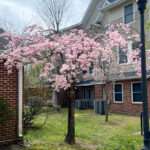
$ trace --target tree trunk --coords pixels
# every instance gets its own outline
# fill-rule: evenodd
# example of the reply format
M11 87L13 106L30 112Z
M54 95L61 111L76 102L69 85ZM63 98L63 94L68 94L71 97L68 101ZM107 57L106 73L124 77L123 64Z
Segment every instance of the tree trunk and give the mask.
M107 100L106 101L106 107L105 118L105 122L108 122L109 120L109 112L111 104L111 102L109 100L109 95L108 97L109 93L109 89L108 84L110 83L106 83L106 85L104 85L103 90L103 99Z
M75 98L74 100L75 96L75 91L71 90L69 93L68 106L68 130L67 128L68 132L67 130L66 140L65 138L66 143L71 144L75 144L75 107L74 109L75 102Z
M105 122L108 122L109 120L109 113L110 105L111 105L108 101L107 99L106 113L105 118Z
M109 120L109 111L106 110L105 122L108 122Z

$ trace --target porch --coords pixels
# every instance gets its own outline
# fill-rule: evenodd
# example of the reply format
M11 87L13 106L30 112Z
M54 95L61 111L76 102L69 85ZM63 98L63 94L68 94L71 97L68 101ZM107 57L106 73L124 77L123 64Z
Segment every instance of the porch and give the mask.
M94 101L95 97L94 90L94 86L92 85L88 85L90 86L79 86L76 92L76 94L75 107L78 109L93 109L94 107Z

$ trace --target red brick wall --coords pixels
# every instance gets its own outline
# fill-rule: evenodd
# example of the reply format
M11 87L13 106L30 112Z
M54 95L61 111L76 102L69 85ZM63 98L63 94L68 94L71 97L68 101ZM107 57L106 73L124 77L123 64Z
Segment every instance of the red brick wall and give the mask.
M135 114L139 114L142 110L142 104L136 104L132 103L131 92L131 83L137 80L125 80L127 81L122 81L118 83L123 83L123 103L114 103L113 98L113 92L112 85L109 86L108 91L110 91L109 94L109 98L111 101L111 112L116 113L120 113ZM102 93L101 95L102 91L102 85L96 85L95 88L95 95L97 99L101 99ZM148 82L148 91L149 107L149 112L150 110L150 79Z
M102 92L103 88L102 90L102 85L95 85L95 99L98 100L102 99Z
M17 136L17 71L14 69L12 74L8 75L6 69L2 63L0 63L0 98L2 98L7 101L7 102L13 111L13 117L11 117L8 121L3 124L0 124L0 144L4 142L5 141L11 141L16 140Z
M112 101L111 110L113 112L121 113L134 114L139 114L142 110L142 106L143 105L139 104L132 103L132 100L131 95L132 97L131 93L132 95L131 90L131 83L134 81L129 80L127 81L120 82L123 83L123 103L119 104L115 103Z

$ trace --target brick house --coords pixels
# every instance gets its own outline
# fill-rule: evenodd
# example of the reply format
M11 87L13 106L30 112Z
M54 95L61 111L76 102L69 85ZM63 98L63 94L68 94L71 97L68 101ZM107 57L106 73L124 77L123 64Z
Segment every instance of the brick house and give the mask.
M23 84L23 71L21 68L19 71L14 68L12 74L8 74L8 72L5 66L4 67L4 63L0 63L0 108L3 110L0 110L0 134L0 145L2 144L6 144L14 142L16 142L22 138L22 110L23 104L22 106ZM0 50L4 50L4 44L8 44L6 43L8 42L1 37L0 40ZM0 29L0 33L5 32L1 29ZM1 120L4 118L6 120Z
M137 114L141 112L142 110L141 86L141 82L135 71L135 66L129 62L127 54L123 54L118 47L117 54L117 65L122 72L123 72L123 76L117 76L117 72L112 75L111 79L115 81L114 83L109 85L109 99L111 102L111 112L118 113ZM84 17L81 24L82 28L87 29L93 30L93 32L101 32L101 27L113 23L122 23L129 24L134 31L140 32L139 27L140 20L136 3L136 0L92 0ZM100 81L100 76L97 80L93 80L89 72L89 79L82 81L78 86L78 95L77 100L86 100L90 101L97 100L103 100L103 90L104 83ZM147 75L148 81L148 87L149 107L150 111L150 81L149 77L150 73L149 71ZM137 43L133 43L132 41L129 41L128 47L131 51L134 46L138 46ZM150 34L148 30L146 33L147 46L147 50L149 47L148 42L150 38ZM149 19L148 13L146 13L145 22ZM146 63L150 64L150 60L148 58ZM148 6L150 6L150 0L148 0ZM146 53L149 53L148 49Z

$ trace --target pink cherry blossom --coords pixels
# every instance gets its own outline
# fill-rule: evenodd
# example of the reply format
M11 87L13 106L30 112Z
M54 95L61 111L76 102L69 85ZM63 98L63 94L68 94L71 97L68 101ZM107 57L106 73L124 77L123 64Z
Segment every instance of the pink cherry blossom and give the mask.
M60 91L58 90L63 89L65 90L69 88L70 86L70 85L67 80L65 76L61 75L56 75L55 80L55 84L54 82L55 86L54 86L56 91Z
M123 47L126 51L127 47L127 39L131 33L130 39L134 40L138 38L137 34L132 35L130 30L127 26L122 24L117 25L111 25L107 27L106 32L100 34L96 34L96 36L90 35L83 30L76 29L62 34L54 34L49 37L51 38L46 38L42 33L42 28L35 25L26 28L24 34L19 36L5 33L6 34L0 36L9 39L9 43L7 47L7 51L0 55L0 61L6 60L5 64L9 72L11 72L12 68L15 67L19 68L24 65L29 64L42 64L43 67L41 72L40 77L41 78L47 79L55 90L59 91L61 89L65 90L71 87L76 85L81 79L82 81L83 71L85 76L91 66L96 67L104 66L104 64L110 64L115 58L114 48L119 47ZM135 54L134 53L131 59L133 59ZM104 75L102 72L102 78Z

